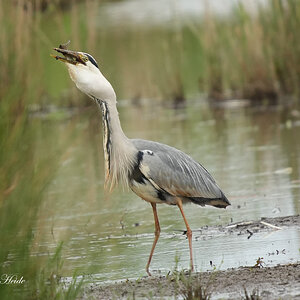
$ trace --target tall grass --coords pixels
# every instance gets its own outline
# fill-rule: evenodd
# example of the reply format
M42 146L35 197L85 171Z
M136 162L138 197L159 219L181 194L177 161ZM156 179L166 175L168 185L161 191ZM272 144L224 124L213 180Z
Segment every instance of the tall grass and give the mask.
M42 289L48 291L48 295L54 294L64 295L64 291L60 287L59 282L51 281L51 274L60 274L54 267L57 256L39 263L31 254L31 247L38 242L35 238L36 225L39 209L43 203L44 193L58 166L63 147L60 145L52 146L53 138L44 137L44 143L48 145L48 149L54 149L43 155L37 155L36 147L39 122L32 121L19 111L15 118L5 115L10 102L14 99L6 97L0 103L0 219L0 279L2 283L6 276L16 276L16 278L24 277L25 283L21 284L0 284L0 299L22 299L27 298L40 299L39 294ZM52 299L55 297L42 297L42 299Z
M33 9L42 5L41 1L25 2L34 4L24 6L25 1L7 2L0 4L0 55L1 69L0 96L10 92L13 85L39 95L35 100L39 104L46 104L45 95L53 96L52 103L77 106L85 102L76 103L62 102L58 99L67 86L75 94L66 72L62 70L62 66L52 61L48 55L52 47L71 39L71 48L90 52L98 59L101 69L112 82L120 98L153 98L182 100L200 93L214 100L222 100L232 98L244 98L260 102L268 98L272 104L284 96L299 96L300 70L300 44L297 33L300 23L300 6L297 0L280 0L272 1L266 6L259 7L256 14L248 12L241 3L232 10L229 17L218 18L208 9L201 20L192 19L187 22L175 21L173 26L149 27L121 26L117 28L99 26L97 22L102 4L95 0L73 1L69 10L62 10L58 4L53 3L43 12ZM22 108L22 99L18 98L16 105ZM36 69L38 74L31 75Z
M210 99L221 100L239 97L249 99L255 102L261 102L268 99L270 103L276 102L283 96L299 96L300 76L300 43L296 33L300 25L300 5L296 0L280 1L270 1L268 7L259 7L256 14L248 12L241 3L231 13L229 17L218 18L208 10L202 20L191 20L179 27L151 28L128 28L102 32L102 44L99 51L106 68L112 73L116 73L114 80L125 97L158 97L164 99L184 98L199 93L206 94Z
M299 42L295 33L300 23L300 7L297 1L291 0L287 1L272 1L267 8L260 8L257 15L250 15L241 4L232 13L232 18L228 21L212 19L206 20L205 44L206 68L208 72L209 92L212 97L219 98L237 96L256 101L267 99L275 101L282 95L299 95L300 71L299 67L300 63Z
M56 295L61 295L56 299L63 299L67 292L77 293L76 286L71 285L69 290L64 291L58 281L51 280L54 274L58 276L59 272L55 267L58 255L40 262L31 254L31 250L34 244L39 242L35 239L36 224L39 210L43 202L45 191L57 169L64 147L59 143L53 147L53 138L45 137L43 142L50 150L42 155L37 155L37 139L40 121L30 120L24 111L22 114L20 107L15 111L14 118L11 112L11 106L14 106L14 98L16 94L2 98L0 105L0 222L0 279L2 283L6 275L18 278L24 277L25 283L21 284L0 284L0 299L54 299ZM47 297L39 297L40 291L46 291ZM68 133L60 139L68 138Z
M43 202L45 190L52 179L58 167L60 159L64 152L63 143L53 143L53 136L44 136L43 141L49 152L38 155L37 143L41 121L31 119L28 113L28 105L32 103L38 103L43 97L45 93L45 86L41 84L42 62L39 51L41 40L34 38L39 21L39 16L35 15L30 2L22 1L0 1L0 139L0 270L0 299L74 299L79 291L74 284L64 290L59 281L52 280L54 275L58 275L60 270L56 267L59 260L60 247L57 254L39 263L31 254L31 249L35 241L35 228L39 210ZM8 284L4 282L6 276L13 276L17 279L23 278L26 282L19 284ZM67 143L69 134L67 131L61 141L66 138Z

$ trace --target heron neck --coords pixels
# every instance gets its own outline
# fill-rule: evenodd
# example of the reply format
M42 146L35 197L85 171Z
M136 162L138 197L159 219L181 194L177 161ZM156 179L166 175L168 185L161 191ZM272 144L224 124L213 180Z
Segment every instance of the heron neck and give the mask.
M124 185L128 187L128 176L134 166L134 160L136 156L137 150L130 140L126 136L123 131L120 122L119 115L117 110L116 103L113 103L96 99L97 102L101 109L103 125L103 143L105 163L105 169L106 179L105 177L106 187L109 183L111 189L116 184L120 182Z

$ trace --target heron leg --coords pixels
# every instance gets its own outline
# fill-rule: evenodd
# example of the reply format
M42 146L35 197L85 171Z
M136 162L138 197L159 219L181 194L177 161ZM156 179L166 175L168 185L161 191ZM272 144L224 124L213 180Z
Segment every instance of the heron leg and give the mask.
M155 203L151 203L153 211L154 218L155 224L155 235L151 251L149 257L148 262L146 266L146 271L149 276L151 276L151 273L149 272L149 268L152 258L154 251L155 248L160 235L160 227Z
M193 271L194 270L193 263L192 243L192 230L190 228L186 218L184 214L182 202L183 201L179 198L177 202L177 205L179 208L185 223L187 231L186 234L188 238L190 254L190 263L191 271Z

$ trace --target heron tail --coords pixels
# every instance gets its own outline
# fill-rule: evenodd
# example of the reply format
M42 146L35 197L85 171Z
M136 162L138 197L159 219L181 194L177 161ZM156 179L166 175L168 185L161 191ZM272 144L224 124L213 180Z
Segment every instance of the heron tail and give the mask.
M195 197L189 197L189 199L194 203L203 206L208 205L213 206L219 208L225 208L231 204L222 191L221 193L221 197L219 198L213 198Z

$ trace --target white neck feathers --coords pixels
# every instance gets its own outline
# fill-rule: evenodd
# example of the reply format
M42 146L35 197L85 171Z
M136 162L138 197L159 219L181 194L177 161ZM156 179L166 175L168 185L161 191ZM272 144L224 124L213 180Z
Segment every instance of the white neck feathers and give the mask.
M126 136L122 130L116 105L117 104L104 101L94 98L100 107L101 108L103 124L103 143L105 163L105 188L112 190L116 184L121 183L125 187L129 187L129 176L135 166L137 154L137 150L130 140Z

